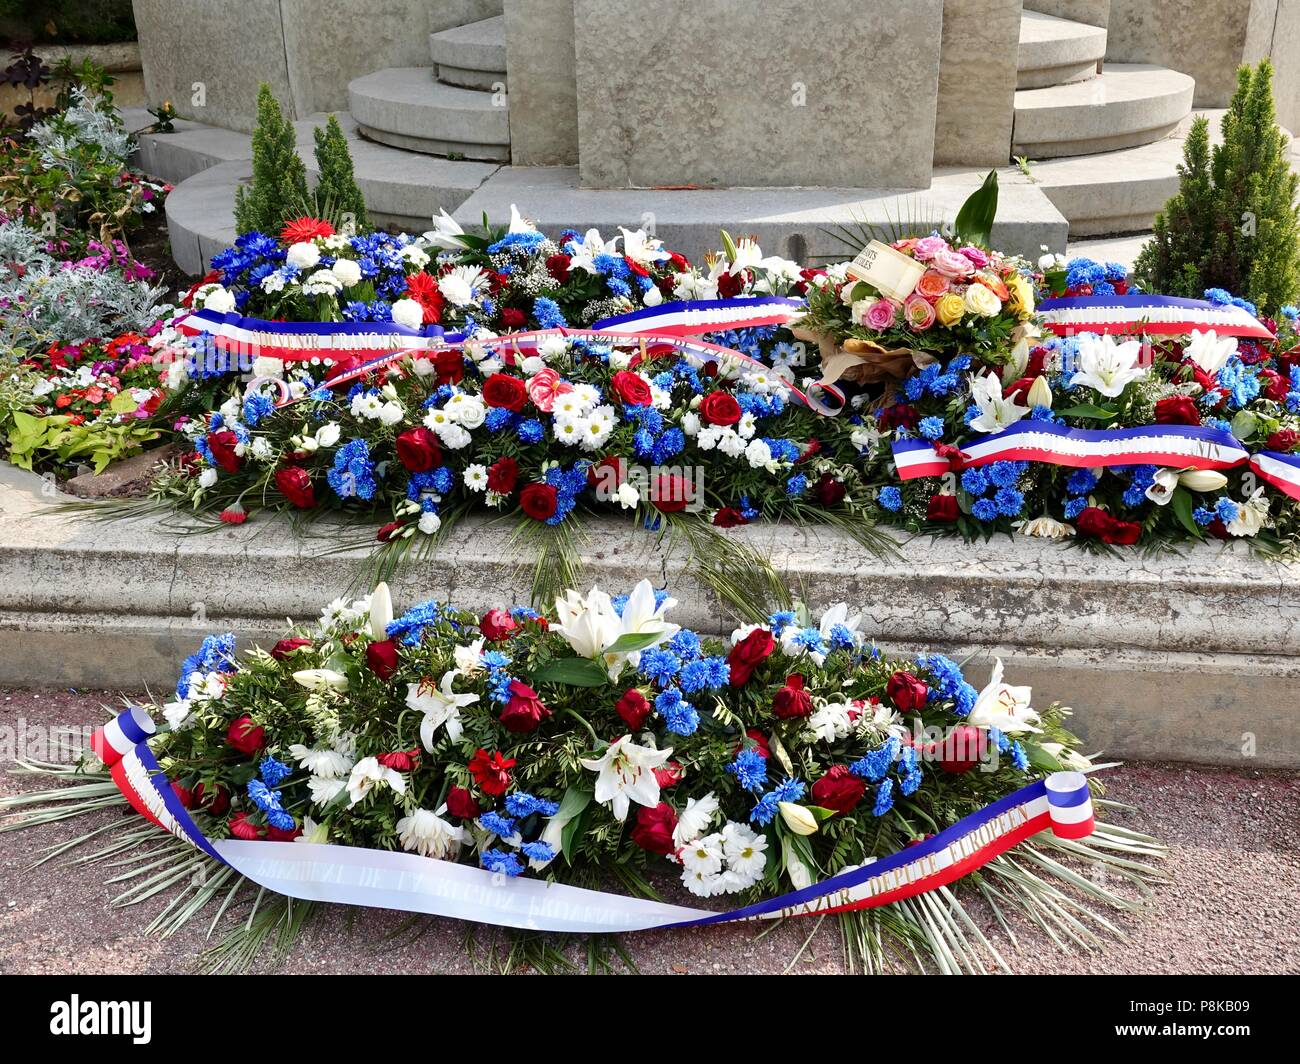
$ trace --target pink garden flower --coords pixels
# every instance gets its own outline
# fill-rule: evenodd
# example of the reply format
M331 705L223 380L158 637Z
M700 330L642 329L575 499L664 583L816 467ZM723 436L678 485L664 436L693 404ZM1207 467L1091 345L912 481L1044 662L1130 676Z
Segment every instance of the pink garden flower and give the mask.
M530 399L541 410L548 413L552 411L556 400L559 396L573 391L573 385L560 377L559 373L548 366L527 380L526 389Z
M896 323L898 308L897 304L887 299L883 298L868 306L864 316L864 323L867 327L878 330L883 330L891 327Z
M912 295L904 306L904 317L907 323L914 331L921 332L928 330L934 323L936 319L935 307L921 295Z

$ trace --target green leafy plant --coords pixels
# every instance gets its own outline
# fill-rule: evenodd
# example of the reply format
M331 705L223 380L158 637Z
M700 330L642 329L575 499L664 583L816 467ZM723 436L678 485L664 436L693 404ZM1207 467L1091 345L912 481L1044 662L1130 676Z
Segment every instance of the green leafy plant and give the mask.
M355 180L353 164L344 133L335 115L331 114L324 127L318 127L313 131L319 179L315 192L317 204L326 208L328 212L346 220L350 219L358 231L369 227L364 197Z
M1152 239L1142 248L1134 273L1145 289L1199 299L1207 288L1222 288L1245 296L1265 313L1272 313L1300 295L1300 214L1295 205L1300 179L1290 168L1287 138L1277 124L1271 84L1273 66L1265 59L1256 66L1239 68L1237 90L1222 123L1223 142L1211 149L1207 119L1196 118L1185 143L1179 190L1156 218Z
M308 201L308 193L305 168L296 151L294 126L285 118L269 85L264 82L259 88L257 108L258 116L252 140L253 172L251 186L237 190L235 209L237 231L242 234L251 231L277 233L286 220L301 214Z

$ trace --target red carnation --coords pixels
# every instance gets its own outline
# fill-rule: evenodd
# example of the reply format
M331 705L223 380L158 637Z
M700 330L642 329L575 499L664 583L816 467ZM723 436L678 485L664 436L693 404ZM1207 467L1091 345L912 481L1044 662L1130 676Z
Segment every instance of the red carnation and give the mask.
M1137 542L1141 534L1141 525L1116 519L1098 507L1087 507L1076 518L1076 527L1081 534L1094 536L1109 544L1133 545Z
M695 485L688 479L678 474L662 473L655 480L652 486L651 502L655 508L664 513L674 513L684 511L695 498Z
M261 726L255 726L248 715L244 715L232 722L229 726L226 737L229 744L242 753L248 756L256 755L264 745L265 739L265 728Z
M955 495L936 494L930 497L927 509L927 519L936 522L955 522L959 514L958 502Z
M399 670L400 663L396 641L389 639L370 643L366 649L366 658L369 668L381 679L386 680L390 678Z
M1160 400L1155 404L1155 419L1157 423L1197 426L1201 424L1201 418L1195 402L1191 397L1181 395L1168 397Z
M756 628L737 643L728 653L727 660L730 667L730 684L736 687L742 686L748 682L754 670L761 662L772 654L775 646L775 641L770 631L764 628Z
M741 293L745 280L745 270L738 273L722 273L717 280L717 289L720 298L726 299L735 298Z
M427 472L443 464L441 446L435 434L422 424L406 430L396 437L395 446L399 460L409 472Z
M919 711L924 707L927 698L928 688L925 682L909 672L897 671L891 675L886 687L886 694L899 710L906 711Z
M483 383L481 393L484 402L489 406L508 409L514 412L521 411L528 399L525 383L519 378L503 373L493 373Z
M675 849L673 832L677 825L677 814L668 803L662 802L652 808L642 806L638 808L636 824L631 832L631 840L642 849L661 855L667 855Z
M500 608L488 611L479 623L480 630L486 639L492 642L499 642L509 638L514 631L518 628L518 624L508 611Z
M270 651L271 656L278 661L282 661L291 653L303 647L309 647L313 644L311 640L303 637L293 637L279 640Z
M834 765L826 773L811 786L811 797L815 805L833 810L838 814L849 813L859 802L865 793L866 787L865 782L852 774L846 766Z
M819 505L828 509L837 506L842 503L847 493L847 488L843 481L837 478L832 473L824 473L813 489L813 494Z
M276 488L294 507L304 509L312 508L316 502L310 474L302 466L288 465L277 469L274 477Z
M798 673L787 677L785 685L773 696L773 711L778 718L785 719L808 716L812 708L811 696L804 690L804 677Z
M235 505L222 510L219 514L219 520L225 523L236 525L240 525L246 521L248 516L246 512L240 504Z
M285 223L281 229L280 238L282 243L287 246L297 243L308 242L318 238L325 238L335 234L335 229L328 221L307 216L300 216Z
M459 383L464 377L464 358L461 352L456 349L439 350L434 356L433 360L439 386Z
M937 758L942 769L947 772L957 774L967 772L984 759L987 748L987 733L980 729L969 725L958 725L953 727L941 743L933 744L927 748L927 753Z
M635 688L629 688L616 703L615 710L630 730L635 731L641 728L651 713L651 708L650 704L641 691Z
M669 258L668 262L672 269L676 273L686 272L690 270L690 262L685 256L677 252L669 252Z
M470 791L465 787L454 786L449 789L446 799L447 809L452 815L462 819L475 819L481 814L482 810Z
M727 528L748 524L748 520L738 509L731 507L722 507L715 514L712 522L716 527Z
M228 821L228 825L231 835L239 839L248 841L260 839L263 835L263 829L252 823L247 812L240 812L233 815Z
M520 681L516 680L510 682L510 698L499 717L500 722L509 731L516 733L527 733L535 730L543 719L549 716L551 712L541 701L536 691Z
M526 323L527 319L525 314L520 310L516 308L504 308L501 313L501 317L502 325L508 329L521 329Z
M742 413L739 403L732 394L722 391L714 391L703 398L698 408L699 417L706 423L719 426L728 426L736 424L741 419Z
M652 400L652 394L649 384L637 374L626 370L621 370L612 375L611 386L625 405L632 406L645 406L650 404Z
M234 432L228 429L224 429L207 435L206 443L216 463L226 474L234 474L240 470L244 459L234 451L239 441Z
M1269 436L1266 441L1266 448L1273 451L1285 453L1290 452L1300 440L1300 433L1293 429L1280 429Z
M534 483L526 486L522 491L520 497L520 505L526 515L537 521L544 521L556 514L558 493L554 485Z
M394 751L378 755L377 760L381 765L399 772L409 772L417 768L420 760L420 749L417 747L407 750Z
M504 794L512 782L509 770L517 764L514 758L502 758L500 751L489 754L486 750L479 748L467 764L469 772L484 793L495 797Z
M513 492L517 482L519 469L517 461L510 457L504 457L497 460L488 470L487 487L489 491L504 495L508 495Z

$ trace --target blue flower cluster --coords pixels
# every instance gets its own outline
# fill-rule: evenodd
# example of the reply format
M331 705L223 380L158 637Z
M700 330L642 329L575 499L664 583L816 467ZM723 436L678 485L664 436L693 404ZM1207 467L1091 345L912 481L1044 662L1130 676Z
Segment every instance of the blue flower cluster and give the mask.
M957 391L961 384L960 372L969 366L970 360L968 356L959 356L950 361L945 368L938 363L931 363L906 379L903 385L904 393L909 401L917 401L928 395L937 398L947 398Z
M439 622L442 616L441 606L435 601L429 600L413 606L402 615L389 623L386 628L386 634L391 639L399 640L403 645L410 646L418 645L425 629Z
M1018 485L1020 478L1028 468L1028 463L1023 461L997 461L985 467L976 467L965 470L961 478L961 487L975 499L972 508L972 515L982 522L991 522L1000 517L1018 517L1024 507L1024 496Z
M1255 317L1259 316L1256 305L1241 297L1235 296L1221 288L1209 288L1204 291L1203 296L1205 300L1217 305L1224 306L1229 305L1234 306L1246 311Z
M339 447L335 454L332 468L327 471L327 481L341 499L358 498L368 501L373 498L377 486L374 477L374 467L369 456L369 445L364 439L356 438Z
M663 720L668 731L680 735L692 735L699 726L699 713L684 695L720 689L729 684L730 670L725 657L703 655L700 638L693 632L682 630L666 643L641 652L637 669L646 680L661 689L654 701L655 708ZM615 606L620 610L626 601L625 597L623 603Z
M974 687L966 681L959 666L949 658L939 653L920 654L916 660L917 668L930 674L933 678L926 701L931 702L947 700L953 702L955 714L966 717L973 709L978 693Z
M510 815L521 819L536 814L551 817L558 813L559 807L557 803L538 798L530 794L522 792L517 792L508 796L505 803L507 811Z
M755 747L740 751L726 769L747 790L756 791L767 782L767 760Z
M280 831L291 831L295 826L295 820L282 806L282 791L273 789L285 778L292 773L290 768L272 757L267 757L259 764L260 778L254 778L247 786L247 793L254 805L265 814L268 824Z
M1086 284L1091 286L1093 294L1099 296L1108 296L1116 294L1115 284L1127 279L1127 269L1121 264L1112 262L1104 264L1091 259L1079 257L1069 260L1066 265L1066 286L1072 289Z
M191 678L196 673L231 672L235 670L235 654L236 638L232 633L217 635L209 635L204 638L199 649L184 660L181 667L181 674L175 689L176 697L181 700L187 699Z
M766 826L771 823L778 811L778 803L783 802L797 802L802 799L806 791L806 784L798 778L791 778L782 782L759 799L750 813L749 820L761 826Z

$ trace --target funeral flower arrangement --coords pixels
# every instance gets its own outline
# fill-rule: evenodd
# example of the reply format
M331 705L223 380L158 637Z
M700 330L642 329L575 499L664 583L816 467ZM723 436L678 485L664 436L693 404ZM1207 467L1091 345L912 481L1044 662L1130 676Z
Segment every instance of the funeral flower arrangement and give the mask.
M643 581L626 596L566 591L545 614L521 605L477 614L429 600L395 613L385 584L361 600L336 599L314 624L295 629L269 649L236 655L233 636L211 636L185 661L173 701L147 709L166 726L151 748L176 797L208 840L297 841L410 852L434 860L474 865L507 878L534 877L651 897L673 879L699 898L728 895L731 906L802 887L905 848L1052 771L1093 768L1066 727L1067 709L1032 706L1031 691L1006 682L1000 662L980 689L942 654L891 660L878 650L843 603L812 617L801 607L740 628L724 641L703 637L673 622L674 598ZM1097 864L1122 851L1136 883L1155 873L1131 858L1160 852L1152 840L1100 823L1097 842L1040 841L1028 859L1049 849ZM891 915L865 911L845 925L858 947L875 953L882 933L918 944L925 937L918 909L891 907ZM1042 898L1015 868L996 857L983 871L1006 907L1038 911ZM234 886L225 882L187 890L169 910L192 917L196 901ZM979 966L956 941L938 959L955 970ZM1089 885L1092 900L1131 908L1119 894ZM943 925L967 919L955 905L934 906Z

